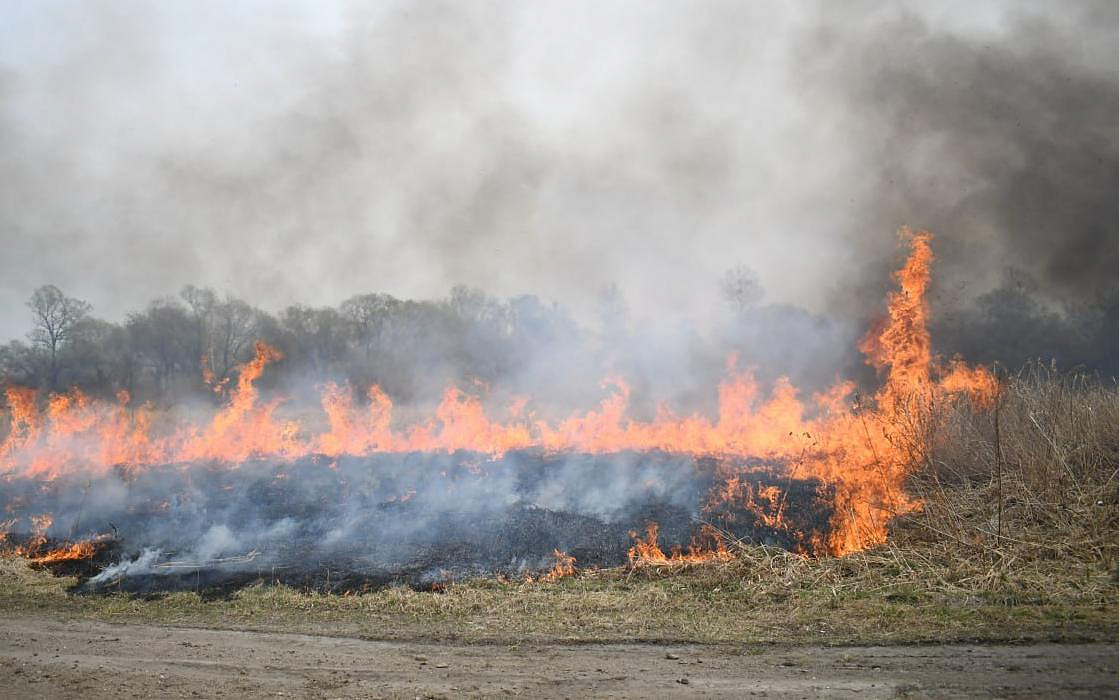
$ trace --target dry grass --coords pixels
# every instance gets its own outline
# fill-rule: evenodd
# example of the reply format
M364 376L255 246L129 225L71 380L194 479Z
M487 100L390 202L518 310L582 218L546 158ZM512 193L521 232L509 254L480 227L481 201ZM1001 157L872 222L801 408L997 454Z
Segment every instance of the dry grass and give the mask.
M930 560L931 566L919 567L932 573L966 564L967 574L948 583L960 591L987 593L996 591L1078 595L1080 580L1091 580L1094 572L1115 570L1119 551L1119 387L1084 374L1058 374L1051 366L1035 365L1007 379L997 405L991 410L976 410L963 401L940 406L930 419L919 464L913 470L908 489L923 502L923 509L898 520L891 535L891 549L907 553L902 557L917 565L919 556Z
M963 593L969 567L950 568L917 552L888 549L861 553L841 559L810 559L771 548L748 548L732 561L697 565L591 571L554 583L512 583L481 579L453 584L437 594L398 587L352 596L304 593L282 586L257 586L242 590L228 599L207 600L192 592L144 600L126 595L72 596L49 574L31 571L23 560L7 559L0 568L0 607L10 614L29 613L124 622L330 634L387 639L451 639L488 643L552 642L664 641L731 644L784 643L876 644L964 641L1119 640L1119 593L1103 572L1087 576L1056 576L1055 594L1045 590L1009 598L1001 587L988 594Z
M842 558L812 559L776 549L734 544L734 560L698 565L588 571L554 583L474 581L453 584L437 594L396 587L355 596L323 595L264 585L246 589L225 600L205 600L194 593L145 600L124 596L70 596L63 590L67 582L30 569L24 560L0 559L0 607L10 614L23 612L124 621L353 635L375 638L450 638L480 642L666 640L711 643L877 643L1054 639L1119 640L1119 586L1114 578L1119 542L1119 393L1115 387L1081 375L1060 375L1043 366L1009 378L996 411L975 410L964 401L935 406L913 419L911 452L915 460L910 487L925 507L896 520L888 545Z

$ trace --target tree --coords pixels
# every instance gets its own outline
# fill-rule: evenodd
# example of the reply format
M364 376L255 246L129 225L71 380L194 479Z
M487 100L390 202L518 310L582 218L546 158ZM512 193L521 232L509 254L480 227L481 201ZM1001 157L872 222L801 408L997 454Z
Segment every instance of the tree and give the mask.
M386 325L402 306L402 302L387 294L365 294L352 297L341 304L340 311L353 329L353 334L363 351L367 361L371 358L374 348L380 341Z
M206 288L198 288L192 285L188 285L179 293L189 307L193 327L192 340L188 352L190 359L191 374L196 378L202 377L203 363L210 367L209 348L209 339L217 297L213 290Z
M720 290L724 299L736 313L743 313L762 299L764 295L764 291L755 274L750 268L744 265L739 265L725 271L720 283Z
M214 381L220 382L230 377L236 366L251 357L253 345L262 329L262 323L266 318L265 314L247 303L228 294L221 301L212 290L189 285L181 291L181 296L189 307L194 331L190 354L198 360L198 376L202 376L203 362L211 373Z
M36 348L18 340L14 340L0 347L0 384L13 383L28 386L38 385L46 373L44 354Z
M224 300L216 304L213 309L213 324L211 328L208 357L211 369L217 382L230 377L237 366L251 357L253 344L258 338L261 313L244 301L227 294Z
M135 389L135 369L126 329L119 325L88 316L76 325L71 339L62 352L63 363L67 370L67 384L79 385L84 391L112 397L118 389L125 389L131 394Z
M54 285L44 285L35 290L27 303L34 315L34 327L29 336L33 344L47 355L47 385L52 390L57 389L60 369L59 353L72 338L76 328L88 315L92 309L91 305L84 301L66 296Z
M176 374L189 374L191 379L196 380L198 375L194 373L201 354L196 348L196 321L188 310L171 299L162 299L151 303L145 312L131 314L128 318L127 327L130 348L138 361L153 372L156 392L161 396L167 392L169 383Z
M346 353L350 327L338 310L329 307L317 309L294 304L283 311L279 319L286 359L304 365L315 374L321 377L334 370Z

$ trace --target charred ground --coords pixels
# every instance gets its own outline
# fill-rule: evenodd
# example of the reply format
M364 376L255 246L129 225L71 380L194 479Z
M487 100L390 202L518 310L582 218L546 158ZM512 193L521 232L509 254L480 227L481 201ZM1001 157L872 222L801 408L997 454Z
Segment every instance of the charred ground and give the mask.
M37 563L78 578L81 591L113 590L139 593L226 590L259 582L281 583L305 590L354 592L397 583L426 589L473 577L522 578L553 566L556 551L574 557L578 568L606 568L626 564L629 550L652 522L658 526L657 542L665 552L695 546L706 552L714 548L713 536L801 550L806 535L826 533L832 509L826 486L816 480L792 478L758 461L733 466L758 491L775 486L783 496L779 503L708 503L718 472L729 468L725 461L659 453L604 455L549 455L519 450L497 460L471 453L436 455L426 453L333 459L318 455L286 464L264 461L246 463L233 470L218 464L179 464L133 472L121 468L97 480L68 475L50 482L8 480L0 491L0 497L27 513L54 512L71 514L74 522L53 529L94 544L81 558ZM57 537L36 542L32 558L67 547L71 542ZM34 534L12 532L8 544L28 549Z

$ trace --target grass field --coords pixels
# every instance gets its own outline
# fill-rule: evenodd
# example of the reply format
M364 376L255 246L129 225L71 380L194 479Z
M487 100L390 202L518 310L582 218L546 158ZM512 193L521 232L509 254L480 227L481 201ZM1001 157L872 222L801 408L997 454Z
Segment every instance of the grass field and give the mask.
M107 621L332 634L382 639L451 639L469 642L559 641L563 642L660 641L749 645L759 643L872 644L971 641L1113 641L1119 639L1119 397L1115 387L1081 375L1060 375L1042 366L1007 379L997 408L978 410L959 400L916 413L910 433L917 442L909 487L924 507L895 520L887 545L841 558L815 558L737 543L732 561L588 571L550 583L463 581L431 593L396 587L350 596L324 595L264 583L215 600L189 593L144 599L124 595L74 596L65 591L74 582L34 570L21 558L0 559L0 608L9 613L23 612Z

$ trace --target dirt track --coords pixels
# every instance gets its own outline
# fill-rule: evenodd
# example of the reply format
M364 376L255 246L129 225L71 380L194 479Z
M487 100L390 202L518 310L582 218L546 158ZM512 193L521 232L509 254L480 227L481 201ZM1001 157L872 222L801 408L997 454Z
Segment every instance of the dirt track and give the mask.
M667 695L841 697L949 696L1119 696L1119 645L1086 645L871 647L752 647L743 649L670 645L581 645L470 646L431 642L382 642L345 638L66 621L30 616L0 619L0 665L4 697L214 697L218 696L353 697L438 697L512 695L559 697L662 697Z

